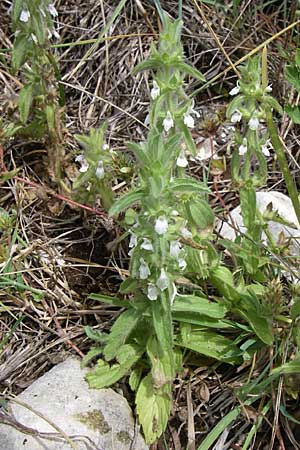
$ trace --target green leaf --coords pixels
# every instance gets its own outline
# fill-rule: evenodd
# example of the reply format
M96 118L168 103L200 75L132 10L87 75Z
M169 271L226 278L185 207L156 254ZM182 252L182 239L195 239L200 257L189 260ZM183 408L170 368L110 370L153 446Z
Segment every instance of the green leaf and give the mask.
M158 390L154 388L151 372L140 382L140 384L136 396L136 403L138 416L144 432L146 443L149 444L153 443L163 432L166 428L171 406L171 385L167 384Z
M88 338L96 342L101 343L106 343L108 338L108 334L102 332L98 330L94 330L91 326L86 326L85 325L84 330Z
M139 202L143 199L144 195L143 191L137 190L126 194L116 201L112 207L110 208L109 213L110 216L115 216L119 214L126 209Z
M243 219L244 224L248 231L249 232L251 233L251 228L253 224L254 226L256 214L256 194L254 189L249 188L245 187L246 188L241 188L240 193L240 198L241 208Z
M271 96L267 95L269 96L264 96L264 103L268 105L269 107L274 109L276 111L281 115L283 114L283 110L281 106L276 99Z
M289 116L295 124L300 124L300 110L299 106L295 105L295 107L289 104L285 106L285 110Z
M210 278L212 283L219 291L225 298L235 302L239 302L241 295L235 287L232 273L229 269L223 266L219 266L210 272Z
M233 113L237 110L242 107L245 102L246 97L243 95L239 95L233 99L229 105L227 109L226 116L229 120L230 119Z
M175 374L174 367L174 359L169 358L169 356L165 351L164 353L161 346L156 336L150 336L147 342L147 354L150 360L151 364L151 372L154 386L157 390L168 384L172 383ZM173 348L172 351L173 354Z
M219 303L215 303L211 302L206 298L192 295L187 295L185 296L176 296L172 308L172 312L187 312L196 313L204 315L208 317L219 319L224 318L227 310L225 306Z
M172 369L173 377L175 374L174 368L173 347L173 328L171 312L170 300L164 290L161 295L161 301L155 301L151 303L153 320L153 323L157 338L161 346L164 358L169 359L169 364Z
M300 90L300 71L296 66L292 65L287 65L285 69L285 77L290 84L299 92Z
M83 358L81 362L81 366L84 367L86 367L95 357L100 355L102 353L103 349L102 347L92 347L88 352Z
M241 362L240 351L238 347L229 339L219 334L211 332L199 330L193 330L189 325L183 324L182 329L181 338L178 338L177 344L184 347L209 357L232 364Z
M276 368L271 371L271 376L275 375L279 375L283 374L287 375L294 374L299 374L300 372L300 362L299 353L295 358L295 359Z
M180 192L182 193L187 192L202 193L206 192L209 193L210 191L208 187L203 183L197 181L191 178L175 178L170 184L170 188L171 188L173 192Z
M142 376L143 370L142 366L139 366L132 369L131 374L129 378L129 385L132 391L136 391L137 390L141 380Z
M199 71L193 67L189 65L184 62L176 62L174 65L176 68L200 81L204 82L206 81L204 75Z
M138 284L138 280L130 277L128 277L122 282L120 286L119 291L122 294L126 294L134 292L137 288L139 283Z
M208 202L202 199L198 199L196 200L192 200L188 205L188 209L191 216L192 221L194 222L196 226L202 230L206 229L213 226L215 217L213 212Z
M104 356L107 361L109 361L115 358L120 348L125 342L137 325L141 316L140 312L135 309L131 308L121 314L115 322L111 329L110 333L108 337L107 343L103 351Z
M236 329L235 323L229 321L225 321L217 319L213 319L198 313L192 312L180 312L174 311L172 315L174 321L187 323L197 325L201 327L208 328L214 328L219 330L223 329L227 329L232 330Z
M247 320L250 325L255 333L264 343L268 345L272 345L273 341L272 325L270 320L268 319L268 310L263 307L253 293L253 295L243 294L241 303L237 310L242 317ZM269 317L271 314L270 310Z
M132 344L128 344L123 346L118 350L123 357L119 364L115 364L111 366L103 360L101 359L98 361L96 369L90 372L86 376L87 381L90 387L93 388L99 389L111 386L128 373L129 369L139 360L143 353L143 351L140 346Z
M13 48L12 53L12 64L13 72L15 73L22 65L25 61L30 50L31 50L32 46L31 41L28 40L26 35L20 33L15 39Z
M129 149L133 152L137 159L142 165L143 166L147 165L146 166L150 164L150 161L146 152L143 148L142 146L132 142L128 142L127 145Z
M88 298L89 299L97 301L114 306L125 308L127 308L130 306L128 301L122 300L114 297L108 296L101 294L96 294L92 293Z

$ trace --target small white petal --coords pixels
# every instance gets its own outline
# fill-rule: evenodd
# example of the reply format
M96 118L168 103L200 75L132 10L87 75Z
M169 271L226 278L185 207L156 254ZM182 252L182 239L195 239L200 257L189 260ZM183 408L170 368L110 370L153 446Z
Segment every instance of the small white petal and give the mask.
M187 265L186 261L182 258L179 258L178 263L179 267L181 270L185 270L187 266Z
M239 149L239 155L242 156L246 154L247 150L247 140L248 139L244 138L242 144L241 146L240 144L238 151Z
M258 129L259 123L259 121L257 117L252 117L249 121L248 125L250 129L254 131Z
M184 124L189 128L193 129L195 127L195 123L194 119L191 115L186 113L185 115L184 113Z
M153 246L151 242L148 238L143 238L143 243L141 245L141 249L147 250L150 251L154 251Z
M156 81L154 79L153 81L153 88L151 90L150 94L152 99L155 100L158 96L159 98L160 93L160 89Z
M181 234L183 238L187 239L191 239L192 237L192 233L186 228L184 227L180 229Z
M174 121L171 115L170 111L168 111L164 120L163 121L163 126L166 133L168 133L171 128L174 127Z
M183 168L187 166L188 164L188 162L185 155L184 151L181 151L181 152L178 158L177 159L176 163L178 167L182 167Z
M171 241L170 244L170 256L176 258L176 260L179 256L179 254L182 248L180 243L177 239L176 241Z
M140 262L141 264L139 268L139 271L140 279L144 280L148 278L151 273L148 265L143 258L140 258Z
M176 297L177 293L176 285L173 283L172 282L171 289L169 289L170 299L170 304L173 305L175 297Z
M233 96L238 94L240 91L240 86L238 85L236 86L229 91L229 95Z
M265 157L269 157L270 156L270 152L267 146L268 145L263 145L261 151L262 149L262 152Z
M109 150L109 146L106 142L105 144L103 144L102 148L104 151Z
M36 44L38 44L38 40L35 34L33 33L31 33L31 35L32 41Z
M52 37L52 33L51 30L48 29L47 31L48 35L48 36L49 41Z
M237 123L241 121L242 117L241 111L237 110L232 114L231 118L231 122L233 123Z
M89 167L89 165L87 161L83 160L81 164L82 164L79 170L79 172L84 173L88 171Z
M145 118L144 122L144 126L145 124L146 126L150 124L150 114L148 113Z
M162 267L160 277L158 279L156 283L157 287L162 291L168 288L169 283L169 279L165 272L165 271Z
M96 173L95 173L97 178L99 179L103 179L105 175L105 173L103 165L103 161L99 161L98 164L97 168L96 169Z
M155 223L155 224L154 228L157 234L162 235L166 233L168 229L168 222L165 216L159 216Z
M133 248L136 247L137 243L137 236L133 233L131 233L129 244L129 248Z
M19 18L21 22L27 23L30 17L30 13L29 10L22 10Z
M43 8L42 8L40 5L39 10L41 14L45 19L46 15L46 14Z
M60 35L54 28L52 31L53 35L56 39L60 39Z
M265 92L272 92L272 84L271 84L265 88Z
M149 283L148 286L147 295L148 299L152 301L157 300L159 294L159 290L158 289L153 283Z
M49 4L47 10L48 8L49 13L54 17L57 17L58 15L58 13L53 3Z
M83 154L79 154L81 155L76 156L75 161L76 162L82 163L85 159L84 155Z
M179 216L179 212L176 210L172 210L171 213L171 215L177 217L175 216Z

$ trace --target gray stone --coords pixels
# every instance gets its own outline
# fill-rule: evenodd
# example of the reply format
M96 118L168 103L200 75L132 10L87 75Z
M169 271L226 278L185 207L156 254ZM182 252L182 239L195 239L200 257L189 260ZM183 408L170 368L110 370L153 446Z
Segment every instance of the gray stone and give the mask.
M34 383L16 398L33 410L12 402L9 408L17 421L23 425L42 433L51 433L52 439L35 436L19 431L9 425L0 424L0 450L68 450L72 449L81 450L144 450L148 449L141 435L135 432L135 425L131 410L125 398L110 389L90 389L84 378L86 371L80 368L80 361L75 358L70 358L56 366ZM65 440L57 430L33 411L37 411L63 431L72 441L72 445Z
M292 256L300 256L300 230L296 215L290 198L280 192L272 191L270 192L257 192L256 195L258 209L263 214L270 203L272 203L272 210L277 211L280 216L294 226L295 228L272 221L268 221L269 230L272 235L276 243L282 232L284 237L289 240L289 251ZM219 225L219 231L222 237L227 239L234 240L237 234L231 224L229 219L221 225ZM237 229L242 233L246 232L241 214L241 209L239 205L229 213L235 224ZM262 238L264 241L267 237L263 234Z

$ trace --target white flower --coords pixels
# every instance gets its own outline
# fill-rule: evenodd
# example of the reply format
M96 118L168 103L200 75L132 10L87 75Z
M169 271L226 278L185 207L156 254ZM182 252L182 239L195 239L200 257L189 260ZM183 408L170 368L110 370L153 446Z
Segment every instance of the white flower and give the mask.
M250 120L249 121L248 125L250 129L254 131L258 129L259 123L259 121L257 117L256 116L252 116Z
M76 162L82 163L85 159L84 155L83 154L79 154L81 155L76 156L75 161Z
M102 148L104 151L109 150L109 146L106 142L105 144L103 144Z
M168 222L165 216L159 216L155 223L155 224L154 228L157 234L162 235L166 233L168 229Z
M137 243L137 236L133 233L131 233L129 244L129 248L133 248L136 247Z
M158 96L159 98L160 92L160 88L155 80L153 80L153 86L150 93L152 99L155 100Z
M244 138L242 144L241 146L240 144L238 151L239 149L239 155L242 156L246 154L247 150L247 140L248 139Z
M175 216L179 216L179 212L176 210L172 210L171 213L171 215L177 217Z
M139 271L140 279L144 280L148 278L148 277L151 273L148 265L143 258L140 258L140 264Z
M159 290L158 289L153 283L149 283L148 285L147 296L151 301L156 300L159 294Z
M79 172L84 173L88 171L89 165L85 158L83 154L79 155L75 158L75 161L80 163L81 165Z
M158 279L156 283L157 287L162 291L166 289L168 289L167 288L169 284L169 279L165 272L165 271L162 267L160 277Z
M271 84L265 88L265 92L272 92L272 84Z
M95 173L97 178L99 179L103 179L105 175L105 173L103 165L103 161L99 161L98 164L97 168L96 169L96 173Z
M52 31L53 35L56 39L60 39L60 34L55 30L57 29L53 29Z
M54 17L57 17L58 15L58 13L53 3L49 4L47 10L48 8L49 13Z
M174 127L174 121L171 115L170 111L168 111L164 120L163 121L163 126L166 133L168 133L171 128Z
M31 37L32 41L36 44L38 44L38 40L35 34L33 33L31 33Z
M170 299L170 304L173 305L174 300L177 294L177 292L176 285L173 283L172 282L171 289L169 289Z
M185 270L186 266L187 268L187 264L186 262L183 258L179 258L178 263L179 267L181 270Z
M270 155L270 149L274 149L273 148L272 144L269 138L264 145L263 145L261 149L264 156L269 157Z
M237 83L235 87L230 90L229 95L233 96L238 94L240 91L239 81L237 81Z
M22 10L20 15L19 20L22 22L27 23L30 17L30 13L29 10Z
M145 118L144 123L144 125L148 126L150 123L150 114L148 113Z
M141 249L147 250L149 251L153 251L153 246L151 242L148 238L143 238L143 243L141 245Z
M170 242L170 256L177 259L181 250L181 245L179 241L178 240L174 241L174 240Z
M177 159L176 163L178 167L182 167L183 168L187 166L188 165L188 161L187 160L184 152L183 149L180 153L178 158Z
M193 129L195 126L195 121L191 114L185 113L184 116L184 124L189 128Z
M232 114L231 118L231 122L233 123L237 123L241 121L242 117L241 111L237 110Z
M183 238L187 239L191 239L192 237L192 233L185 227L184 227L180 229L181 234Z

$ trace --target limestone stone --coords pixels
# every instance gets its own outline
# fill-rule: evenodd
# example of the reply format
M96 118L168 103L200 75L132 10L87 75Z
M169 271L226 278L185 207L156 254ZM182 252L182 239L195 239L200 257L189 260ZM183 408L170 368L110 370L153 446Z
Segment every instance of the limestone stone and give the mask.
M148 449L141 435L136 429L131 410L125 398L110 389L89 389L88 385L84 378L86 370L80 368L80 361L75 358L69 358L49 371L18 396L17 399L28 406L31 410L19 404L11 403L9 408L18 422L25 426L43 433L51 433L46 438L39 436L34 436L22 432L9 425L0 424L0 450L138 450L144 450ZM38 412L62 430L72 441L72 445L49 423L34 412Z

